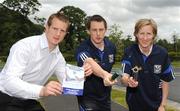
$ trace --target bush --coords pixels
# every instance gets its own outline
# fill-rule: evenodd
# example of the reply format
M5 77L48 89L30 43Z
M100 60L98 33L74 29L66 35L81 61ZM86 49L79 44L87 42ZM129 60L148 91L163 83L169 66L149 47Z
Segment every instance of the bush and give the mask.
M7 58L7 56L0 56L0 61L5 62L6 62Z
M122 55L116 55L115 60L116 61L120 62L122 57Z
M180 52L170 52L168 53L171 60L172 61L180 61Z
M67 63L68 62L75 61L75 57L73 53L63 53L63 55Z

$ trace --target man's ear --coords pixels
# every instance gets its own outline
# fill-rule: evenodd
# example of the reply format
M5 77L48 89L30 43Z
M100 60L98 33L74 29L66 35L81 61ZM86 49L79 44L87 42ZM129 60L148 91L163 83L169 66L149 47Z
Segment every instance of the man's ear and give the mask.
M89 35L90 35L90 31L88 30L86 30Z
M49 27L46 23L45 28L46 31Z

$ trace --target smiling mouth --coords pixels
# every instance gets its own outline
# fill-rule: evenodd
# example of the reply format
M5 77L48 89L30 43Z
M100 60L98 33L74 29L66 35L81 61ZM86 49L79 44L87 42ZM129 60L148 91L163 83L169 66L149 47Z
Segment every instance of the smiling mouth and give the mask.
M101 40L101 38L96 38L97 40Z
M59 40L59 38L54 38L55 40Z

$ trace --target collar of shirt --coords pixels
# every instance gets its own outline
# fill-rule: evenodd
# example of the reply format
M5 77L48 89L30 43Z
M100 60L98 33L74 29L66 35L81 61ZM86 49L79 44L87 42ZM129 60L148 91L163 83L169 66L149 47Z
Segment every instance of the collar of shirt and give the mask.
M100 50L101 52L105 50L107 43L106 45L106 40L104 38L103 42L104 40L104 49L102 50L95 46L90 39L89 37L88 42L92 48L93 48L99 52Z
M44 49L48 49L49 51L48 41L46 36L44 32L44 35L43 33L40 39L40 46L42 50ZM57 45L54 50L51 51L51 53L53 53L57 55L58 55L59 51L59 49L58 45Z
M141 53L147 56L149 56L151 54L153 45L150 46L150 50L149 50L148 54L145 54L139 45L138 44L139 50L140 48Z

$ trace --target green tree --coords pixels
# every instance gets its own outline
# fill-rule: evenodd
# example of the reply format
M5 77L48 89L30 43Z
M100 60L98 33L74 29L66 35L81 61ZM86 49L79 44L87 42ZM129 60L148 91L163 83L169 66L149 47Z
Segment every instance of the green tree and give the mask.
M178 40L177 38L177 50L178 48L177 52L180 53L180 35Z
M160 39L156 41L156 45L157 44L165 48L169 51L171 51L172 50L171 45L166 39Z
M31 36L34 35L40 34L42 33L44 29L43 26L39 25L37 25L31 22L28 18L17 12L9 9L3 5L1 3L0 5L0 31L0 56L6 56L8 54L9 50L12 45L12 44L21 39L25 37Z
M173 44L173 48L176 53L178 52L178 46L177 48L178 44L177 46L178 40L178 36L175 32L172 36Z
M25 16L27 16L33 14L37 11L39 11L38 7L42 5L37 1L39 0L4 0L3 4L10 9L11 9L20 13Z
M46 19L45 18L41 18L37 16L35 16L34 19L37 23L44 26L45 24Z
M122 38L123 47L124 45L123 49L133 44L134 43L136 42L134 41L132 41L132 36L131 35L127 35L127 37L123 39Z
M87 35L86 29L85 26L86 13L84 11L77 7L71 6L66 6L61 9L60 10L61 13L64 13L68 18L69 16L70 21L71 25L70 23L69 33L68 33L66 38L65 36L65 42L67 43L63 43L66 45L66 49L69 48L67 49L73 50Z
M123 50L123 46L124 46L122 41L123 35L123 31L121 29L120 25L116 24L115 24L111 26L109 30L109 39L115 44L117 51L116 57L116 61L119 61L122 56Z

